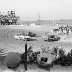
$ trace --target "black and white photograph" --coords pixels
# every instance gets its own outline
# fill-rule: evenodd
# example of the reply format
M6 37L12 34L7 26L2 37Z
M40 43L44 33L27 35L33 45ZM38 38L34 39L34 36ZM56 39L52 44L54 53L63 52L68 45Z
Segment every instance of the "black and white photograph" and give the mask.
M0 72L72 72L72 0L0 0Z

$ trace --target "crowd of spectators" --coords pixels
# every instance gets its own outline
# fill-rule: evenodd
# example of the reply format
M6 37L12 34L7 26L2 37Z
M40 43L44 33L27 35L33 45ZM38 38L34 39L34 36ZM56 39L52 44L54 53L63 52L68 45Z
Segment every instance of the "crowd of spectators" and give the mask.
M64 35L64 34L68 35L72 33L72 26L71 26L65 25L67 26L61 26L57 29L53 29L53 32L59 34Z

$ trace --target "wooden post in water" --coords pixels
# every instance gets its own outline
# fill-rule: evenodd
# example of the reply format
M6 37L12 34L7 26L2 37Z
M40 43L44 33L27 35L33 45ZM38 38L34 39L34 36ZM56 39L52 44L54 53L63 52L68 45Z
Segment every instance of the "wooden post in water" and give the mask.
M25 71L27 71L27 40L25 40Z

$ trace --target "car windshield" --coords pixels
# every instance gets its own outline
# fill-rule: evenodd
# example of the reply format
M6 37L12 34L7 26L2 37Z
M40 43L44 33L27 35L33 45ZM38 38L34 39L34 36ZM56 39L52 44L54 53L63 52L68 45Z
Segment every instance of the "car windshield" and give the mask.
M41 61L47 62L48 58L43 58L42 56Z
M56 36L52 35L49 37L53 38Z

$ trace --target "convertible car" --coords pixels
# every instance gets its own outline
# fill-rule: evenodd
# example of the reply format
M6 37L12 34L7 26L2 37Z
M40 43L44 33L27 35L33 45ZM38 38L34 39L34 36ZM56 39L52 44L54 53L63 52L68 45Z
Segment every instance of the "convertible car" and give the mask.
M43 50L39 52L41 53L37 55L37 59L39 67L40 66L44 66L45 67L54 65L53 64L53 62L56 58L56 56L53 52L52 54L52 50L48 49L41 49Z

